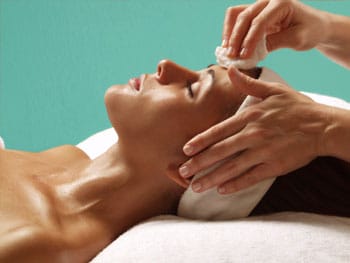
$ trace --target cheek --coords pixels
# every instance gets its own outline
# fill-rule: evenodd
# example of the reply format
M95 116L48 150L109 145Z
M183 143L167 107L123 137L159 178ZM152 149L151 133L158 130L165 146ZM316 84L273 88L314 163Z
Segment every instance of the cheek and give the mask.
M192 135L198 130L201 123L201 116L193 105L183 100L164 100L156 104L151 104L153 107L147 107L148 111L141 115L144 119L142 130L146 133L150 140L158 142L168 149L179 150L180 152L184 143L191 138Z

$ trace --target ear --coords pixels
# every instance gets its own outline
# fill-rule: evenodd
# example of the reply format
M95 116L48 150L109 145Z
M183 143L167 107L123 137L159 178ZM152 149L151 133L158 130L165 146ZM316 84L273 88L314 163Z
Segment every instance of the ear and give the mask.
M178 171L178 165L172 164L170 164L166 170L166 176L172 180L173 181L180 186L181 186L184 188L188 188L190 184L190 179L186 179L180 176L179 172Z

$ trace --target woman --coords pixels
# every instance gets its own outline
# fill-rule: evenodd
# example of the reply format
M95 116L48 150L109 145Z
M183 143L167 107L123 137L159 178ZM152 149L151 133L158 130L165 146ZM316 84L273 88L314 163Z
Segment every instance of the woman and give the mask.
M184 189L166 176L168 172L176 172L179 165L186 160L181 146L191 137L233 114L246 96L231 86L225 67L214 66L197 72L186 69L168 60L160 61L156 74L144 74L139 78L132 78L127 85L115 85L108 89L105 96L106 108L112 125L118 133L119 141L97 159L90 160L85 153L73 146L66 145L36 153L0 149L0 262L86 262L128 228L145 219L160 214L175 213L179 199ZM259 69L254 69L245 73L256 78L259 74ZM189 183L184 180L178 182L184 186Z

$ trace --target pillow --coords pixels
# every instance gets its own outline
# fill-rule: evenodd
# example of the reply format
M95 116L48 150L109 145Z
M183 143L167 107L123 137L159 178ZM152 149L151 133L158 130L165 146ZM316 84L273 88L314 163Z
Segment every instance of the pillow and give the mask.
M92 135L78 144L76 146L86 153L89 157L90 159L94 159L103 153L110 147L118 141L118 136L113 128L110 128L103 130Z

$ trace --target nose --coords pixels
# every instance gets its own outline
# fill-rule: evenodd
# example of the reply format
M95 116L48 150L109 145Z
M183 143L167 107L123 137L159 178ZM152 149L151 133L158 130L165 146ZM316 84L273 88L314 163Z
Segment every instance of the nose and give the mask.
M199 76L197 72L190 70L177 64L172 61L168 60L163 60L158 63L157 72L157 78L160 83L161 84L166 85L168 84L177 82L177 83L181 82L185 83L189 81L194 82L198 80Z

